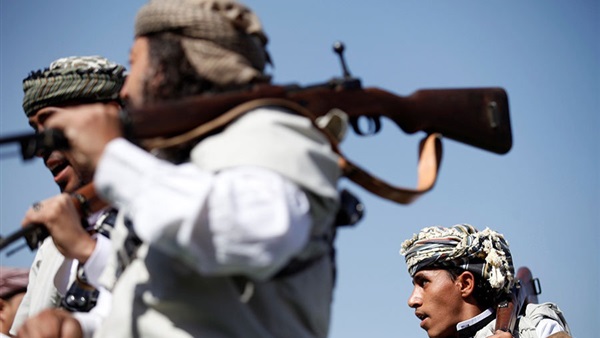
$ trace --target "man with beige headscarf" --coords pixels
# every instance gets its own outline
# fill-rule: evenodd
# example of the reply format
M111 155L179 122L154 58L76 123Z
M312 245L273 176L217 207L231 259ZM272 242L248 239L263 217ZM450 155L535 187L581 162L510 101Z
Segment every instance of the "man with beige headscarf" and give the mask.
M229 337L260 338L327 337L334 280L333 242L339 199L336 183L340 175L337 156L326 139L308 119L276 106L264 106L253 109L214 134L171 151L147 153L123 138L118 110L99 106L83 106L87 112L56 114L46 121L45 127L62 130L69 139L72 156L95 171L94 183L100 196L121 211L111 239L116 243L114 259L99 281L112 291L112 312L94 337ZM154 0L142 7L136 18L134 42L130 52L130 73L120 94L129 106L136 108L162 101L203 93L244 88L252 84L270 81L265 69L270 61L266 48L267 38L258 19L250 9L233 0Z
M514 284L514 270L512 256L504 236L488 228L480 231L468 224L458 224L449 228L437 226L423 228L418 234L403 242L400 253L405 256L408 271L413 281L413 290L408 300L408 305L413 308L422 328L427 331L428 337L484 338L511 338L511 333L498 330L494 333L496 313L495 311L501 299L505 299ZM518 337L526 338L567 337L570 330L559 308L553 303L527 304L525 316L520 317L515 327Z

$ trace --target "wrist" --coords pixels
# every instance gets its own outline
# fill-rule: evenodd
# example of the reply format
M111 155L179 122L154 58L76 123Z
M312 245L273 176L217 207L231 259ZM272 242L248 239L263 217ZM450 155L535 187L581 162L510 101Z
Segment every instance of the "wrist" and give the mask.
M85 264L86 262L94 252L96 244L96 239L86 234L79 242L78 240L76 248L73 253L72 258L78 260L81 264Z

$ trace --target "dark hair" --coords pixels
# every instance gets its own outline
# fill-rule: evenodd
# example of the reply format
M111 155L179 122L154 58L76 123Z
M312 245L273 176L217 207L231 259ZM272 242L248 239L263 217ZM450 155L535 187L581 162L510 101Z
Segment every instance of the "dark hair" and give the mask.
M173 32L162 32L147 35L149 46L148 50L149 70L143 84L144 98L146 104L179 99L208 92L215 92L219 90L216 85L198 74L187 58L181 43L181 36ZM198 140L194 140L183 144L163 150L159 155L165 159L175 163L181 163L187 161L191 150Z
M155 34L148 35L149 46L150 78L156 78L158 75L161 80L157 83L151 80L146 81L144 88L146 99L150 101L161 101L181 98L209 91L214 91L216 87L212 82L205 79L198 74L188 60L181 44L181 36L170 32L164 32Z
M12 290L9 292L1 296L0 298L6 301L8 301L13 297L17 295L17 294L24 293L27 291L27 287L25 286L23 287Z
M475 280L475 287L473 292L473 296L475 299L479 307L483 309L496 306L500 300L500 296L497 291L492 288L488 281L484 279L479 275L473 273ZM458 276L467 270L460 268L445 268L453 282L456 280Z

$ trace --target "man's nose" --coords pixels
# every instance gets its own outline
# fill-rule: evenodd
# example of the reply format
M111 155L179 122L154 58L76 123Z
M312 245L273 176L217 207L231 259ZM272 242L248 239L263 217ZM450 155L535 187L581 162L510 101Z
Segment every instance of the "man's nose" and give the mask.
M129 82L127 77L119 93L119 97L122 102L126 102L129 98Z
M421 293L416 289L418 288L414 288L411 294L408 299L408 306L412 308L415 308L421 305L422 305L422 298Z

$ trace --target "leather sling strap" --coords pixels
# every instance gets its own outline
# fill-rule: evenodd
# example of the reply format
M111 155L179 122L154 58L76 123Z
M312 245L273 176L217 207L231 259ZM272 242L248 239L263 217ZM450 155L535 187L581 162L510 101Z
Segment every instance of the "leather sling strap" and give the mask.
M418 174L417 188L412 189L394 186L374 176L345 157L338 147L339 141L325 128L319 127L316 123L317 117L305 108L298 104L289 100L273 98L266 98L249 101L239 105L216 118L201 125L185 133L169 138L156 138L141 140L140 144L147 149L162 149L177 146L205 136L214 131L224 127L242 115L254 109L267 106L275 106L285 108L310 119L315 127L323 133L329 140L333 149L340 157L339 164L344 176L376 195L401 204L409 204L425 193L432 189L435 184L438 174L442 156L441 134L429 134L421 142L419 147Z

